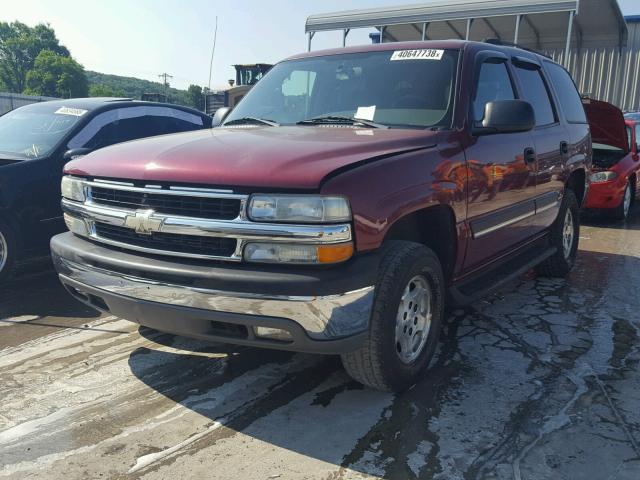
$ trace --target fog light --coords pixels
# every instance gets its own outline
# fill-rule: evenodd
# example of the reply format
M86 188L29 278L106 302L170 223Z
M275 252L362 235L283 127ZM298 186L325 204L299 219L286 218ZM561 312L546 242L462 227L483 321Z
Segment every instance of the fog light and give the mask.
M287 342L291 342L293 339L291 335L288 331L282 329L266 327L254 327L254 332L256 336L267 339Z
M67 227L72 233L83 236L87 236L88 233L85 221L82 219L74 217L64 212L64 220Z

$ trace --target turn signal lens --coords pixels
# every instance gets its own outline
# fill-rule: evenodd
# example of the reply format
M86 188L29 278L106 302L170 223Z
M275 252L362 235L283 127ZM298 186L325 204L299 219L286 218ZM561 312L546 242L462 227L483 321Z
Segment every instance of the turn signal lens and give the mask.
M259 263L315 264L327 264L336 263L348 260L353 254L353 243L346 243L327 245L299 245L272 243L248 243L244 250L244 261Z
M65 223L67 227L72 233L83 236L87 236L88 234L86 225L85 221L79 218L74 217L66 213L63 214Z
M318 263L324 264L329 263L336 263L348 260L353 254L353 246L352 242L347 244L342 244L319 246L317 250Z

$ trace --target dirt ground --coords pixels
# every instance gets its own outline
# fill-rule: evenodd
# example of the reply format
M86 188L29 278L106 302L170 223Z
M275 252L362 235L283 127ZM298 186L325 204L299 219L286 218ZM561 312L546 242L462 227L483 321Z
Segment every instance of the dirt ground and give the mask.
M0 290L0 478L85 479L349 479L372 478L405 479L640 479L640 211L626 224L594 220L582 229L578 265L567 281L538 279L531 274L467 310L452 312L442 336L442 347L427 376L411 390L398 396L365 389L348 379L336 358L207 344L137 328L133 323L101 315L77 303L63 291L48 263L27 268L16 281Z

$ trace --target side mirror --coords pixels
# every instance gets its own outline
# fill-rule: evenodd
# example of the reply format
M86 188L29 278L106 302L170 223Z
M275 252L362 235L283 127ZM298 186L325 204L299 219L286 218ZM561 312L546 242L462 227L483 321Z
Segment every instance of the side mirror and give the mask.
M473 133L477 135L484 135L500 133L509 133L526 132L532 130L535 126L535 113L530 103L522 100L498 100L489 102L485 106L484 119L481 126L474 127Z
M84 156L92 152L92 149L86 148L76 148L74 149L69 150L63 155L63 159L67 161L69 160L73 160Z
M213 117L212 124L212 129L221 125L232 110L232 108L228 107L222 107L217 110L216 111Z

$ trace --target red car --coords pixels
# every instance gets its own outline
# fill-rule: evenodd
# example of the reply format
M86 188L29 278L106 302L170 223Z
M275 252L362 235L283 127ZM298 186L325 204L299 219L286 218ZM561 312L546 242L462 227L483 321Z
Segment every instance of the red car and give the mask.
M584 104L591 129L593 145L593 167L591 177L591 183L584 207L591 210L604 210L615 218L620 219L626 219L635 200L638 189L640 162L638 145L640 125L636 120L626 119L618 108L606 102L585 99Z

